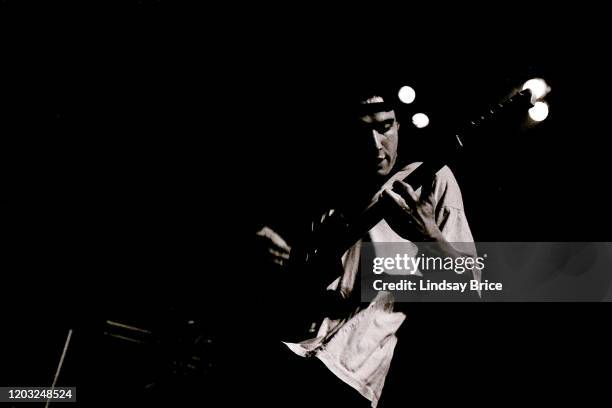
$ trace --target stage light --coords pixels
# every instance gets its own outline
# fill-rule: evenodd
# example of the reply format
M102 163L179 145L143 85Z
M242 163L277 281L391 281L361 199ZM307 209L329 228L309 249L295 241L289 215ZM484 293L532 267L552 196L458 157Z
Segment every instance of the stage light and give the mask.
M528 112L531 119L537 122L540 122L546 119L549 113L549 108L547 103L539 101L541 102L536 102L532 108L530 108Z
M546 96L550 92L551 88L548 85L543 79L539 78L534 78L525 82L521 90L529 89L532 94L532 102L539 100Z
M418 113L412 116L412 123L418 128L423 128L429 125L429 119L427 115L423 113Z
M406 104L409 104L415 101L416 94L413 88L409 86L404 86L399 90L398 95L400 101Z

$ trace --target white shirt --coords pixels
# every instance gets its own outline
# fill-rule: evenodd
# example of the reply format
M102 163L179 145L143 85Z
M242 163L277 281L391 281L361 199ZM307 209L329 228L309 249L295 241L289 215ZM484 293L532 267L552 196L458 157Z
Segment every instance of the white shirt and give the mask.
M355 389L372 403L375 408L380 397L398 339L395 334L407 316L402 313L393 311L394 299L391 293L381 291L367 307L361 308L341 319L326 318L322 321L316 336L297 343L284 343L294 352L302 357L316 356L340 379ZM448 167L444 167L436 175L432 189L436 204L435 213L436 221L447 242L473 243L473 238L464 213L461 192L454 176ZM343 254L344 273L328 285L328 290L340 291L343 298L348 298L352 293L356 283L360 256L361 240ZM416 245L402 238L392 230L385 220L381 221L368 232L369 240L374 243L402 242L407 244L408 256L416 256L418 249ZM419 162L411 163L387 181L380 191L390 187L395 180L404 178L419 166ZM474 270L474 279L480 280L480 271ZM381 245L379 249L374 245L375 252L385 248ZM415 192L420 195L420 189Z

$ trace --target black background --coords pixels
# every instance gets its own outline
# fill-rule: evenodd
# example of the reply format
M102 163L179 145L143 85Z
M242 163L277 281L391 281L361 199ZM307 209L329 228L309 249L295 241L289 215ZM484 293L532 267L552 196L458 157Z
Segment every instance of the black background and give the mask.
M343 162L334 155L338 146L326 136L338 125L326 96L384 72L387 80L410 84L417 90L416 109L429 113L433 128L446 129L501 99L530 77L544 77L550 85L550 118L530 130L492 133L456 169L475 239L483 241L609 241L610 221L607 212L607 156L609 72L604 64L606 38L596 10L513 4L490 8L424 10L411 6L382 6L377 10L358 8L367 18L350 18L346 10L284 9L261 6L223 10L205 7L190 11L164 2L142 1L113 9L68 3L35 5L2 2L2 86L3 230L6 266L2 268L7 366L5 384L41 385L51 380L67 327L77 327L75 354L67 365L66 384L87 375L109 381L113 371L102 366L96 326L106 318L154 319L155 314L177 304L199 317L219 341L224 370L237 369L238 345L271 324L258 308L268 276L243 264L253 226L267 217L286 225L336 188L326 176ZM473 381L519 369L528 384L549 376L560 383L589 372L586 361L597 362L610 336L604 333L604 305L527 304L479 305L419 305L410 317L423 354L413 362L426 378L447 372L469 390L466 364L480 371ZM444 353L464 352L467 360L449 361ZM426 138L435 133L411 131L401 137ZM483 387L492 391L506 382L499 380Z

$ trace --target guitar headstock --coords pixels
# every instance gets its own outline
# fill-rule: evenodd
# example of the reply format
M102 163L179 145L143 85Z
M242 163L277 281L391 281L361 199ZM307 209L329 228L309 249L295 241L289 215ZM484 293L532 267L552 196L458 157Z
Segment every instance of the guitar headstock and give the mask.
M454 147L458 150L463 149L465 144L464 136L482 130L491 124L501 122L509 118L513 118L517 115L522 115L528 111L533 105L532 98L532 93L528 88L515 93L496 105L491 107L480 116L470 121L456 132L455 137L455 143Z

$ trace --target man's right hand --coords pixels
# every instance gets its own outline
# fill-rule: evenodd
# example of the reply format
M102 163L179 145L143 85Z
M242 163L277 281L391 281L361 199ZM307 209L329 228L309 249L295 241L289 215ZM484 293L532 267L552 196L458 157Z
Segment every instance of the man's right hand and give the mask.
M269 227L265 226L256 232L257 246L258 249L264 258L269 261L280 266L284 266L289 259L291 248L281 236Z

